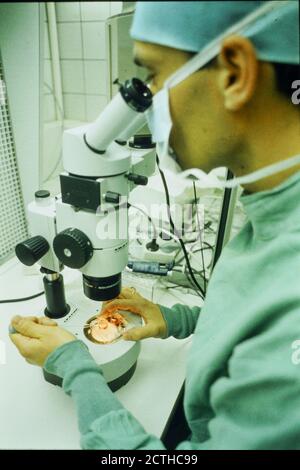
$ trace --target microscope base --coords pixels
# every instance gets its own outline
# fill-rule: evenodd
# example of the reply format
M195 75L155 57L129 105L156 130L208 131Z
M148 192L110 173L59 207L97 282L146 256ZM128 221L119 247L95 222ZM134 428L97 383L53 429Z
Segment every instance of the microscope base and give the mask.
M92 341L87 332L86 326L89 325L89 321L99 314L100 307L99 303L81 296L73 300L77 303L69 302L70 310L68 314L62 318L56 320L59 326L67 330L74 335L74 337L86 344L91 355L102 370L105 379L112 391L115 391L127 383L133 375L137 365L137 361L141 350L141 342L126 341L120 339L113 343L109 344L100 344ZM62 379L43 370L44 377L50 384L62 386ZM124 314L131 315L134 322L133 326L140 326L142 321L140 317L129 312L124 312Z
M133 375L135 371L137 365L136 361L133 366L126 372L121 376L107 383L112 392L119 390L122 386L126 385ZM62 387L62 378L48 372L43 369L43 374L46 381L54 385Z

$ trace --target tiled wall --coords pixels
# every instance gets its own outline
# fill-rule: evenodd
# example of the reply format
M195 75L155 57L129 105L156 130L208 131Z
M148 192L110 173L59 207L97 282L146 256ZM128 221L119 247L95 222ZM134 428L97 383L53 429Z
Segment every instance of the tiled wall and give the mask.
M65 119L90 122L94 120L107 103L107 85L106 81L107 69L105 35L105 21L108 17L122 12L122 2L110 2L101 1L97 2L56 2L57 25L64 106ZM45 85L45 122L56 120L54 98L49 89ZM49 45L48 28L45 28L45 81L51 87L53 86Z

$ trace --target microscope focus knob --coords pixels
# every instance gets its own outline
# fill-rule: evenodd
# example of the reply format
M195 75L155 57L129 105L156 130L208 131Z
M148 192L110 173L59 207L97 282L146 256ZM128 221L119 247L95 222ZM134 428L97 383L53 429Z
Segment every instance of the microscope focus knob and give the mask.
M65 265L71 268L75 268L77 269L81 268L90 260L93 255L93 247L91 242L87 236L83 232L78 229L72 228L68 228L58 234L54 239L53 244L53 248L56 255L59 260Z
M31 266L34 264L47 253L50 247L47 241L44 237L40 236L35 236L22 242L15 246L15 253L17 257L24 265Z
M133 173L128 173L126 176L128 180L133 182L137 185L147 185L148 183L148 179L146 176L140 175Z

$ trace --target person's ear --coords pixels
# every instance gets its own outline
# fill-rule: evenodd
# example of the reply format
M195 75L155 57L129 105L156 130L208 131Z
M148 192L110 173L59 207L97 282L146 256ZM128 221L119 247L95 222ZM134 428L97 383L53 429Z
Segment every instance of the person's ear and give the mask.
M224 98L224 105L227 110L232 111L237 111L247 104L251 99L255 91L257 85L258 71L258 63L254 46L247 38L240 36L230 36L224 40L218 57L219 75L219 88Z

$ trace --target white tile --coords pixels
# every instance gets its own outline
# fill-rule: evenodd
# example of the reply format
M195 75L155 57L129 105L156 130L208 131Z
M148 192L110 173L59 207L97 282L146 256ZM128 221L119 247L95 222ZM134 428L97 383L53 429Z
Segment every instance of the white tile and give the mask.
M78 120L83 121L85 120L85 95L65 94L63 95L64 101L64 114L66 119Z
M80 23L58 23L58 36L60 56L61 59L82 59L82 49L81 32L81 28Z
M92 95L87 95L86 97L87 121L90 122L95 120L103 109L104 109L107 104L107 100L106 96Z
M44 81L49 87L53 88L52 68L52 61L48 59L45 59L44 62ZM44 92L47 94L52 92L49 89L49 88L44 85Z
M43 99L44 99L43 105L44 113L44 122L48 122L55 121L56 119L56 113L54 100L53 95L49 94L45 94Z
M45 59L49 59L51 58L50 49L49 41L48 30L48 24L45 24L44 33L44 57Z
M50 177L52 178L55 174L57 175L61 169L61 165L60 163L54 172L53 171L59 158L61 162L62 132L63 132L61 124L58 120L57 121L44 123L43 130L43 148L42 169L42 181L44 181ZM52 171L53 172L52 177L51 175Z
M124 2L118 1L112 1L111 4L111 10L110 15L113 16L122 13L123 3Z
M83 39L83 53L84 59L95 59L100 60L106 58L105 31L105 23L101 22L96 22L94 23L82 23Z
M83 61L79 60L60 60L61 65L62 83L63 93L84 93L85 91L83 69Z
M55 3L56 7L56 11L57 21L60 22L71 21L69 22L76 21L80 21L80 9L79 2L76 2L71 1L67 2L57 2Z
M84 68L86 88L85 92L89 94L106 95L107 93L107 86L106 88L107 80L106 76L107 74L107 61L84 61Z
M110 4L111 2L100 1L97 1L93 2L80 2L81 12L81 17L82 21L105 21L110 15Z

